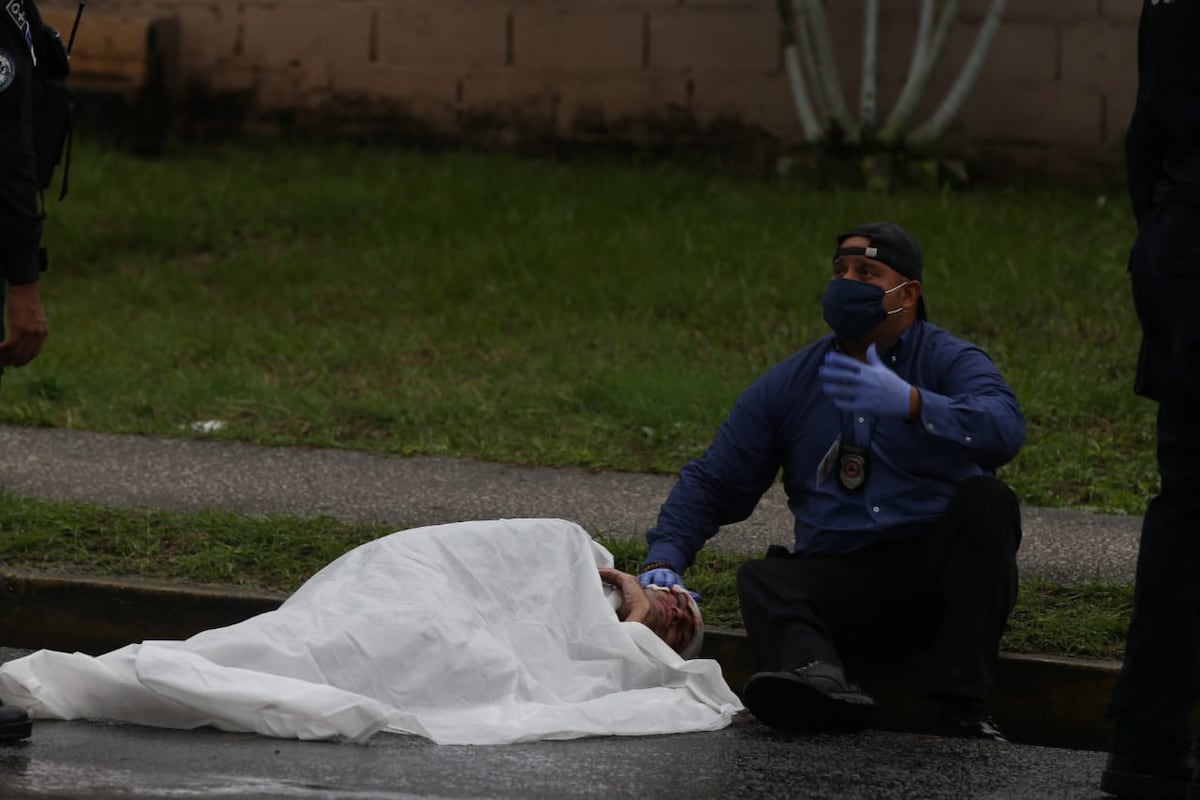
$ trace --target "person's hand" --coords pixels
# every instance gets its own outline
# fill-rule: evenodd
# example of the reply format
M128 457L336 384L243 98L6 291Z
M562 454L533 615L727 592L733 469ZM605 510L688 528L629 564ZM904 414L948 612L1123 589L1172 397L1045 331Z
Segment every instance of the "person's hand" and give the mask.
M686 587L678 573L670 569L662 567L640 573L637 579L642 587L647 588L651 585L656 585L668 588L677 585L686 589ZM696 592L688 590L693 599L700 603L701 596Z
M653 584L669 588L674 585L683 585L682 579L676 572L671 569L660 567L640 573L638 576L638 581L642 587L648 587Z
M6 305L7 337L0 344L0 367L7 366L19 367L29 363L37 356L48 333L46 316L41 306L36 283L8 287Z
M621 592L622 601L617 610L618 619L622 621L640 622L648 625L651 613L650 603L645 594L644 590L637 577L611 568L602 568L599 571L602 581L615 587Z
M876 350L876 345L872 342L867 351L867 362L863 363L849 356L833 351L829 352L819 370L823 390L834 402L839 409L866 412L879 416L910 417L912 387L881 361Z

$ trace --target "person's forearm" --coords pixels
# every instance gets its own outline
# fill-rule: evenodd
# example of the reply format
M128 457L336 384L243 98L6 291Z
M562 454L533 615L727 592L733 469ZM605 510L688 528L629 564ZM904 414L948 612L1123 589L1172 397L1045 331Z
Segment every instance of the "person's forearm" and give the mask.
M625 621L646 623L650 615L650 606L643 590L635 576L610 568L600 568L599 572L602 581L616 588L622 594L622 601L617 610L618 620Z

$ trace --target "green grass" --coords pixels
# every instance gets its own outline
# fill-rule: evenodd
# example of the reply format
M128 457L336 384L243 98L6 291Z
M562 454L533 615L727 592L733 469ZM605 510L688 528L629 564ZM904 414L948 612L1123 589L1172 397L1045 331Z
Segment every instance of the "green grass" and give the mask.
M895 193L818 190L788 182L716 175L670 164L636 168L613 160L566 164L502 156L275 143L186 150L154 162L84 145L76 153L68 202L50 204L46 238L53 260L43 288L52 334L39 360L7 375L0 422L114 432L186 435L193 420L224 419L220 437L268 444L330 446L406 454L457 455L503 462L671 473L704 449L733 400L758 373L825 332L818 306L835 234L865 219L892 218L914 230L926 252L926 289L933 320L985 347L1017 391L1029 422L1029 443L1004 474L1026 504L1140 513L1154 486L1151 406L1130 390L1138 337L1124 269L1133 226L1121 198L1099 205L1096 191L1055 186Z
M345 524L331 518L250 517L220 512L198 514L103 509L85 505L39 501L0 494L0 562L8 567L78 576L108 576L150 578L184 582L216 583L248 589L290 593L319 568L351 548L391 531L379 526ZM1021 598L1002 646L1009 651L1119 659L1132 600L1131 588L1095 583L1066 587L1037 579L1023 581ZM702 594L706 625L734 630L742 626L734 581L740 558L703 550L688 574L688 586ZM644 560L645 545L631 540L600 539L612 552L618 568L633 573Z

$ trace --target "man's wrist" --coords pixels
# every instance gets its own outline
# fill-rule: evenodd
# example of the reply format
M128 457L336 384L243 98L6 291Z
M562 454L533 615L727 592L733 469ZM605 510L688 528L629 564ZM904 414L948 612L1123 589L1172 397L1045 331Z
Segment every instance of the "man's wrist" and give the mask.
M657 561L641 565L638 574L640 575L656 569L667 569L677 573L677 571L671 563L664 561Z
M914 419L920 416L921 406L921 395L917 387L910 385L909 390L908 419Z

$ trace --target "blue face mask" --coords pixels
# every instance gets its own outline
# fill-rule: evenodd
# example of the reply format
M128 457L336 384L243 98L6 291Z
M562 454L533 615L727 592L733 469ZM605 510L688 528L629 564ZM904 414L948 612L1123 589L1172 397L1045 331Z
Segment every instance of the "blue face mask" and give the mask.
M839 278L830 281L822 298L823 317L838 338L847 341L860 341L870 334L873 329L890 314L900 313L903 309L884 310L882 298L908 284L908 280L886 291L873 284L851 279Z

